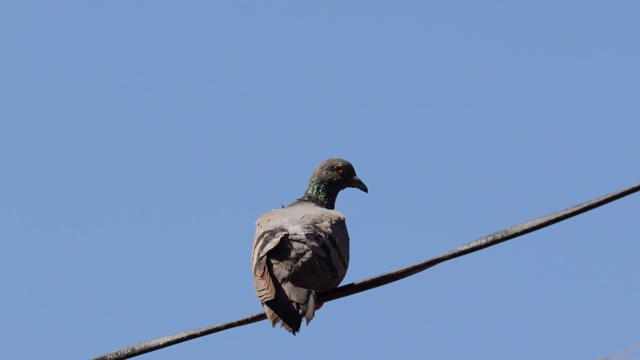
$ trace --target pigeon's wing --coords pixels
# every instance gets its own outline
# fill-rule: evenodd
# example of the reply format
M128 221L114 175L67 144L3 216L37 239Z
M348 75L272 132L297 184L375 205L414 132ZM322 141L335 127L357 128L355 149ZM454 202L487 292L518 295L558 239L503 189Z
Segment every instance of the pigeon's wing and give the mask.
M295 264L289 280L294 284L301 287L311 289L317 292L325 292L338 286L346 274L349 260L349 238L344 217L336 211L329 211L324 221L306 225L306 231L298 238L291 236L291 241L297 241L304 242L310 253Z
M275 296L275 289L271 275L267 263L267 254L275 247L279 244L281 239L288 235L285 229L278 228L276 229L263 229L258 225L254 242L252 260L254 283L258 297L261 302L272 300Z
M307 250L297 246L294 250L289 239L288 221L289 213L280 208L264 214L257 220L252 260L254 283L257 295L264 306L266 314L274 327L279 321L289 331L295 333L299 330L302 319L307 313L307 307L301 308L300 304L308 304L312 295L310 290L295 287L288 280L297 259L304 256Z

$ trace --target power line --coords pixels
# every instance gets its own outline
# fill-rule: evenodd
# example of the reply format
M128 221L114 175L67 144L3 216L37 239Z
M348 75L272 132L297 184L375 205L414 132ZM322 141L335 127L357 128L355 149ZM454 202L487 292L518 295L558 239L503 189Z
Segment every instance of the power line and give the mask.
M319 294L319 301L326 302L338 299L388 284L413 275L439 264L486 248L544 228L594 209L640 191L640 183L632 186L545 216L501 230L468 243L442 255L406 267L342 286L325 293ZM264 313L257 313L246 317L225 323L175 334L133 345L92 359L93 360L120 360L130 358L214 333L264 320L266 317Z

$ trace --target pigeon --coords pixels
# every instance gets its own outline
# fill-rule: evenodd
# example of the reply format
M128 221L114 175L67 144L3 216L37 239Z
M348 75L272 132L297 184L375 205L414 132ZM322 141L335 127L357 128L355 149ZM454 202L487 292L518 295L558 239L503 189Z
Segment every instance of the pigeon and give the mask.
M346 275L349 261L349 239L344 215L334 209L338 193L345 188L354 187L368 194L368 188L357 175L351 163L345 159L331 158L320 163L313 172L303 197L286 207L269 211L259 217L256 223L256 232L253 247L252 261L254 282L257 295L273 328L278 322L287 330L295 335L300 329L303 317L308 325L322 304L318 303L317 294L337 287Z

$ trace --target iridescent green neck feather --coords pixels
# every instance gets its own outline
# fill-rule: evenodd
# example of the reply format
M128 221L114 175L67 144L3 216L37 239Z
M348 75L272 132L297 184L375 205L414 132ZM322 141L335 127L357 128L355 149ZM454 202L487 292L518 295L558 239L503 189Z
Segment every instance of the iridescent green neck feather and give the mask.
M306 200L314 203L319 206L329 209L334 209L337 196L337 191L334 191L328 187L326 182L320 181L315 177L310 180L302 200Z

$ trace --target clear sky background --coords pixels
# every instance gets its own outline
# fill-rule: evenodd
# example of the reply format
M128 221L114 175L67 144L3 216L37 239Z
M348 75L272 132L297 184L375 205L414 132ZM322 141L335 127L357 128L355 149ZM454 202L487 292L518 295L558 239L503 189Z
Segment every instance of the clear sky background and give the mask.
M85 359L150 339L239 318L261 310L253 288L250 263L255 221L260 214L300 198L313 168L326 157L348 158L370 189L369 195L349 188L339 196L336 208L346 214L352 241L352 258L345 284L430 258L484 235L637 183L640 178L640 4L636 1L425 2L379 1L225 1L137 1L7 2L0 4L0 286L0 340L3 359ZM143 355L140 359L385 359L602 359L628 351L628 358L640 359L640 338L639 195L635 195L552 227L445 264L391 285L326 304L296 337L263 321Z

